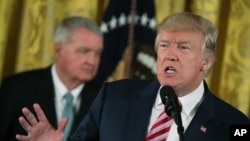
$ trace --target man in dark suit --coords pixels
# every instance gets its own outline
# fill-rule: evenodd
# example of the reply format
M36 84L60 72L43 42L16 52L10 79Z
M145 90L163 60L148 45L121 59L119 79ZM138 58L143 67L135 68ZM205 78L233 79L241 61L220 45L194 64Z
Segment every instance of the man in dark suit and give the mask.
M158 140L163 141L177 141L181 140L190 141L229 141L229 131L230 125L239 124L244 124L249 125L250 121L248 117L232 106L221 100L210 92L204 79L214 63L215 57L215 49L217 36L217 32L210 22L206 19L202 17L188 12L174 14L168 17L160 24L155 42L155 48L157 55L157 76L158 80L135 80L129 79L121 80L104 84L95 100L92 104L88 113L73 135L69 140L72 141L150 141ZM20 116L19 121L22 126L29 134L28 136L19 134L15 137L21 141L44 141L60 141L63 136L64 128L67 122L65 118L60 121L58 129L54 129L48 122L41 108L38 104L34 104L34 108L38 117L37 121L32 113L27 108L23 108L24 117ZM178 101L172 102L166 101L166 106L160 97L161 89L166 86L170 86L173 90L169 89L165 93L175 92L170 98L178 97ZM181 115L181 123L175 119L176 115ZM178 106L172 106L181 103L181 112L175 112L179 110ZM185 135L181 135L183 129ZM160 114L161 120L157 119ZM161 124L161 121L167 121ZM171 110L169 115L168 109ZM169 104L170 106L165 108Z
M103 35L98 26L92 20L82 17L70 17L63 20L56 30L54 41L55 62L50 67L25 72L11 76L5 79L2 84L0 90L0 112L2 113L0 117L0 141L7 141L16 140L15 137L16 133L27 134L26 133L17 121L21 110L24 106L31 107L36 102L42 105L49 122L56 128L58 122L63 116L63 110L65 103L64 95L69 91L73 97L73 107L75 115L71 129L71 132L74 132L77 126L87 113L91 103L97 95L101 85L93 81L93 79L96 75L100 60L100 56L103 48Z

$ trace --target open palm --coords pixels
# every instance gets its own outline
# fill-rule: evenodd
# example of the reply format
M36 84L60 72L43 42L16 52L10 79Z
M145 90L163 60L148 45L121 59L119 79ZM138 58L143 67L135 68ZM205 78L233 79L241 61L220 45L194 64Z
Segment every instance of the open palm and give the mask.
M27 108L26 107L22 109L22 111L24 115L19 118L19 122L24 129L28 134L29 135L22 135L18 134L16 135L16 139L20 141L61 141L63 138L64 134L64 130L68 120L67 118L63 118L58 124L58 129L56 129L50 124L45 115L39 104L35 103L33 106L38 118L38 121L32 112Z

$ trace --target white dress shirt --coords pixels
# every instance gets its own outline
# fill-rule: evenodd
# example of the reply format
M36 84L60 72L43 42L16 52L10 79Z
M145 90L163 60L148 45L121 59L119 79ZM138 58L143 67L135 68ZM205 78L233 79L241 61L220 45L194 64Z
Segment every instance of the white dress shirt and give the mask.
M204 87L203 80L198 87L192 92L182 97L178 97L178 99L180 102L182 106L182 110L181 113L182 122L184 129L184 133L193 118L199 106L203 99L204 89ZM149 133L150 129L156 120L159 114L164 110L164 106L160 97L160 96L159 92L162 86L161 86L159 90L158 91L155 103L152 109L152 112L148 130ZM179 135L177 131L177 126L175 122L173 122L173 124L170 129L167 141L179 141Z
M64 106L66 101L63 98L64 95L68 92L70 92L73 96L74 98L73 103L75 110L76 114L79 111L81 100L79 97L80 97L80 93L84 86L84 84L82 84L70 91L67 90L67 89L60 79L57 73L55 68L55 64L54 63L51 70L53 82L55 92L55 96L54 101L55 99L55 105L57 120L58 121L63 118L62 117L63 108Z

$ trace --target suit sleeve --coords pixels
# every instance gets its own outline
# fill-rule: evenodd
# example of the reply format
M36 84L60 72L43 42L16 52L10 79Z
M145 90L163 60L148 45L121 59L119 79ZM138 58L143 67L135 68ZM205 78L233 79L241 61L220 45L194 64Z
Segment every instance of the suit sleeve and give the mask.
M12 132L11 125L12 124L17 121L13 118L15 114L13 110L14 109L13 106L14 102L12 101L16 98L12 96L14 87L11 86L8 82L9 81L3 81L3 82L0 88L0 114L1 112L0 119L0 140L2 141L6 140L10 140L11 136L10 138Z

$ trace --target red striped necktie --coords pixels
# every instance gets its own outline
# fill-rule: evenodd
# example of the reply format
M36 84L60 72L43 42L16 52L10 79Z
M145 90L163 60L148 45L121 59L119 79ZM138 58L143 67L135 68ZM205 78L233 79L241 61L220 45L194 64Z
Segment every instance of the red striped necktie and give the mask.
M161 112L156 121L153 125L145 140L146 141L166 141L169 131L173 122L173 121L172 117L166 115L165 111L164 111L162 112Z

